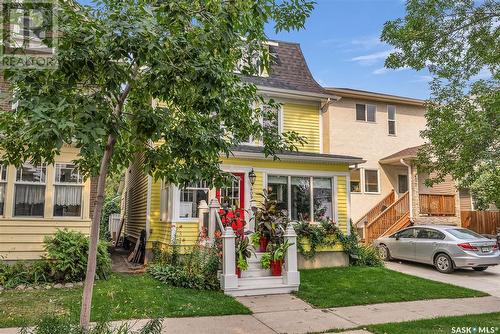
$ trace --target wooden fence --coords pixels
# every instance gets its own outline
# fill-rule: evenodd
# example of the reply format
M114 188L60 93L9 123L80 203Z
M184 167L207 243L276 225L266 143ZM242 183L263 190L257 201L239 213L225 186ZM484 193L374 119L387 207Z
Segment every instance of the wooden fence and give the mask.
M419 194L420 208L420 214L426 214L432 216L455 216L455 195L451 195Z
M500 211L461 211L461 221L462 227L467 228L481 234L496 234L498 229L500 229Z

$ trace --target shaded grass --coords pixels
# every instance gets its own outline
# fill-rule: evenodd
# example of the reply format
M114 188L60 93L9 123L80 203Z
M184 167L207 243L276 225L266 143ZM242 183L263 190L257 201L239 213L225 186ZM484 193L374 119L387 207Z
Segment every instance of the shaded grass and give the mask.
M163 284L146 274L139 275L113 274L109 280L103 281L96 281L94 288L92 311L92 321L101 321L165 317L211 316L237 314L251 314L250 310L238 302L233 298L218 291L204 291L173 287ZM59 289L24 291L5 291L0 294L0 327L19 327L33 324L39 319L47 315L68 317L74 321L78 321L79 317L82 289L77 287L76 289Z
M319 308L324 308L371 304L389 302L394 302L446 298L457 298L487 296L486 293L417 277L401 273L380 267L343 267L341 268L328 268L301 270L301 282L298 297Z
M435 334L444 333L448 334L453 333L452 328L465 327L464 331L457 331L456 328L454 333L500 333L500 312L496 313L489 313L483 314L448 317L442 317L431 319L410 321L399 323L393 323L365 326L369 331L376 334L426 334L431 333ZM489 328L488 331L480 330L480 328ZM470 332L466 329L470 327ZM475 327L477 331L473 331Z

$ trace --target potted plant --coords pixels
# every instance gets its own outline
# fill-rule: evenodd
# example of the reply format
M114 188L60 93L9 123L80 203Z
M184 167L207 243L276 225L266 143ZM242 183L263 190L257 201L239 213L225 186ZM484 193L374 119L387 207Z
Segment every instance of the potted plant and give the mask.
M265 252L262 256L260 261L262 269L268 269L270 268L271 258L271 254L269 252Z
M241 276L241 272L248 269L248 258L252 255L253 251L250 245L249 238L244 236L236 238L236 273L240 279Z
M265 191L261 195L263 199L255 213L256 233L259 233L259 252L266 252L269 242L277 242L276 238L279 238L287 221L287 217L283 210L279 209L278 202L271 199L269 194Z
M282 243L278 244L273 244L272 248L270 264L271 272L272 276L281 276L282 271L282 267L284 260L285 255L287 250L292 244L289 243L288 240L284 240Z

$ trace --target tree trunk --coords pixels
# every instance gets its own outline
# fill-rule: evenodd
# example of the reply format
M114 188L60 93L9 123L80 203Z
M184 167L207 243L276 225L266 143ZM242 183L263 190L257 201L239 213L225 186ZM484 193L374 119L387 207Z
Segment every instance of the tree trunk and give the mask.
M80 324L83 329L88 329L90 324L90 318L93 287L96 270L96 260L99 237L100 221L103 204L105 189L106 178L108 169L116 139L113 135L109 135L108 138L104 154L102 158L98 180L97 191L94 210L92 219L88 257L87 268L83 294L80 318Z

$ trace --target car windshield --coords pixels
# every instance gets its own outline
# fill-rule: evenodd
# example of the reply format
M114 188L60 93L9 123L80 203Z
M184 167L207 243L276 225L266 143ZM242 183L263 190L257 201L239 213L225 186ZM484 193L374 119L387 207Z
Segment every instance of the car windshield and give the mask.
M457 238L466 240L483 239L484 239L484 237L470 230L465 229L461 229L455 228L457 229L446 229L447 233L448 232Z

